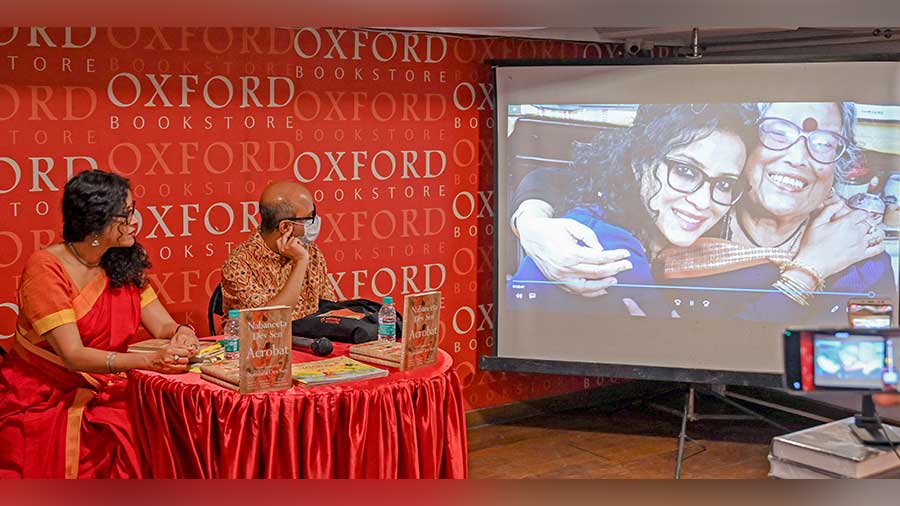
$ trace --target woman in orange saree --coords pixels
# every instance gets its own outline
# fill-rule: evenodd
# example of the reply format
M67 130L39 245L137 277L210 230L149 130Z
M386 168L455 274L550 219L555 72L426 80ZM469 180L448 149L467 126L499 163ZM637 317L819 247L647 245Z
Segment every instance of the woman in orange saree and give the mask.
M64 242L34 253L26 262L19 288L19 312L14 349L0 366L0 478L140 477L140 466L127 415L124 371L139 368L169 373L183 372L199 344L191 326L177 324L159 302L143 273L149 266L146 253L135 240L134 204L127 179L98 170L79 174L66 185L63 197ZM167 346L155 353L127 353L127 346L134 341L140 324L155 338L172 338Z

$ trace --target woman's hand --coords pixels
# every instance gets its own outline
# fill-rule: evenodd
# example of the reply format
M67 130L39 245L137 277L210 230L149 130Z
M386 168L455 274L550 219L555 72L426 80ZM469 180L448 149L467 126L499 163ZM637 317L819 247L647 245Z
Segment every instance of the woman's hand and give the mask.
M593 231L588 227L572 219L549 218L524 214L517 219L517 227L521 244L526 253L533 258L537 266L548 280L564 282L561 287L573 293L589 297L595 297L606 293L605 289L617 282L614 275L632 268L631 262L625 259L630 256L629 251L622 249L605 251Z
M199 351L200 343L195 333L191 328L181 324L176 330L171 339L171 343L174 345L178 345L186 347L190 353L189 357L193 357Z
M146 368L153 371L168 374L182 373L188 371L188 360L190 353L186 346L176 344L173 342L153 353L148 354L148 362Z
M856 263L884 252L884 231L870 220L864 211L851 210L842 202L835 202L826 206L810 223L804 235L797 255L794 260L801 264L815 268L824 279L836 274Z

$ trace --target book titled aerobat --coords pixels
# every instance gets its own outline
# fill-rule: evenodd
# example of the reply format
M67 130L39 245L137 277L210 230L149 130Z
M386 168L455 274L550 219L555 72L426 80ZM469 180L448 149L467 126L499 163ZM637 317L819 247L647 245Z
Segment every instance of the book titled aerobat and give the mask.
M405 371L434 364L437 360L440 324L441 293L436 291L406 296L404 302L404 313L402 339L403 348L400 369Z
M240 346L239 363L240 367L239 390L242 394L259 392L285 390L291 388L291 366L292 362L291 347L291 333L290 308L286 306L274 306L253 309L241 310L239 315L240 329Z

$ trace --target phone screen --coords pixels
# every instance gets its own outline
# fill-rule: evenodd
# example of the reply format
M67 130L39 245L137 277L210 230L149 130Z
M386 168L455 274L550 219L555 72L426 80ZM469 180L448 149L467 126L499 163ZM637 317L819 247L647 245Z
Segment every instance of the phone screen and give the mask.
M817 334L814 339L813 359L814 365L814 383L816 387L822 387L881 390L885 359L885 340L879 336L852 336L845 338Z
M804 332L785 336L785 370L786 388L807 391L819 389L882 391L896 391L900 380L896 365L900 357L900 338L877 335L856 335L845 332L821 333Z

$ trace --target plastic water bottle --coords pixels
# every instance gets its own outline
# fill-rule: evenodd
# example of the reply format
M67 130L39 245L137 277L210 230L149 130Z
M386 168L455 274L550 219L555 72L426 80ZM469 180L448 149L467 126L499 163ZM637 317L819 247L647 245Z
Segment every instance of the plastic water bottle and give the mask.
M382 305L378 315L378 340L396 341L396 311L393 304L393 300L391 296L385 296L382 301Z
M240 331L239 310L230 310L224 325L223 332L224 336L223 341L223 345L225 349L224 360L235 360L239 358Z

